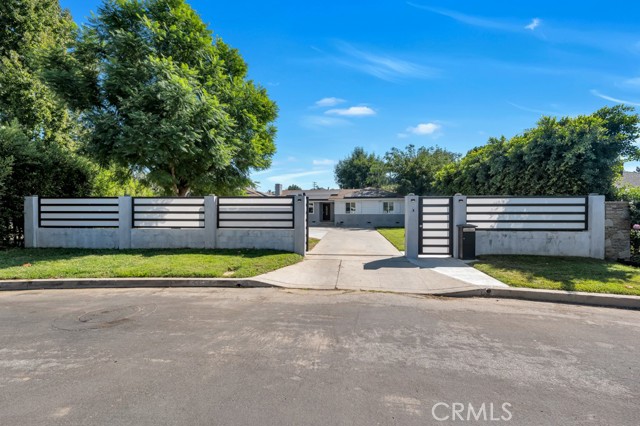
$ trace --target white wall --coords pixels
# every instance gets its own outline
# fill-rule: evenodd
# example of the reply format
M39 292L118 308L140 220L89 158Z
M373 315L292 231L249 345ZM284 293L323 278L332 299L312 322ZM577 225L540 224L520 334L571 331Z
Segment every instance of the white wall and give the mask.
M348 199L337 201L335 203L335 214L346 214L346 202L355 202L356 206L356 210L355 214L386 214L383 210L383 202L394 202L394 210L392 214L404 214L404 200L399 198L397 199L368 199L364 200L360 199L354 199L350 200Z

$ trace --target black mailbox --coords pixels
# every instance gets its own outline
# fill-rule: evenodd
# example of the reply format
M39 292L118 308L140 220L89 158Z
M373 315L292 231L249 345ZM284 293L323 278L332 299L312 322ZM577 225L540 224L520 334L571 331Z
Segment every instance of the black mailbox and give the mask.
M475 259L476 255L476 225L466 224L457 225L458 231L458 258L465 260L470 260Z

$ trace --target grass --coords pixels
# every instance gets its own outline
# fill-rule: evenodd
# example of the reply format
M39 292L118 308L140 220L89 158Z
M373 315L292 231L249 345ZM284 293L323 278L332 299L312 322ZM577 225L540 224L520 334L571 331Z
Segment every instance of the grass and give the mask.
M320 241L320 239L316 238L309 237L308 244L308 250L306 251L311 251Z
M383 236L400 251L404 251L405 249L404 245L405 241L405 232L404 228L400 228L396 227L397 228L376 228L377 231Z
M196 250L192 249L158 250L97 250L75 249L11 249L0 251L0 279L86 278L147 277L213 277L242 278L254 276L297 263L302 260L302 256L293 253L265 250L240 249L236 250Z
M640 268L595 259L579 258L532 256L481 256L479 261L473 265L477 269L513 287L525 287L530 288L619 294L640 296Z

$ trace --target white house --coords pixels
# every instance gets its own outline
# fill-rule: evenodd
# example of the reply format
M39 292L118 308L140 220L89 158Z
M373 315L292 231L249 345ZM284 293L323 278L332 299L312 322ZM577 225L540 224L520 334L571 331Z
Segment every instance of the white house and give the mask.
M404 225L404 198L394 193L376 188L365 188L363 189L348 189L288 190L282 191L282 195L306 195L309 200L309 214L308 218L310 226L321 226L368 227L400 227Z

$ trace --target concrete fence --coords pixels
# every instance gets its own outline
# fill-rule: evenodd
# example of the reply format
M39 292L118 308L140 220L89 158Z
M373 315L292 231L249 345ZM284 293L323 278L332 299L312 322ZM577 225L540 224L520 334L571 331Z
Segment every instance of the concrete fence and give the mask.
M270 249L294 252L304 255L306 246L306 197L218 197L212 196L183 198L173 197L148 198L144 197L86 198L41 198L34 196L25 198L25 247L42 247L106 249L152 249L175 248L224 249L248 248Z
M457 195L453 197L428 197L408 196L405 200L405 224L406 234L405 249L408 257L417 257L421 254L436 253L432 245L437 240L440 254L448 254L458 258L458 225L471 224L476 226L476 255L535 255L587 257L603 259L605 255L605 207L604 196L594 195L579 197L471 197ZM434 206L438 206L442 210L435 213ZM430 236L437 231L439 236ZM448 203L451 208L444 208Z

